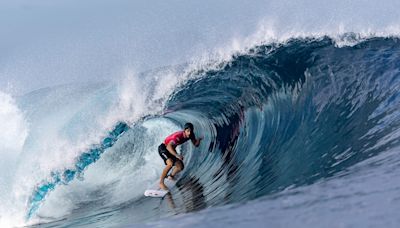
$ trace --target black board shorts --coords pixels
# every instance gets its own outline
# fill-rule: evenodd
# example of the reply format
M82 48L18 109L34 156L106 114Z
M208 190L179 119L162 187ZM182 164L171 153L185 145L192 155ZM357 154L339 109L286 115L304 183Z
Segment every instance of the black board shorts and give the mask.
M170 153L167 149L164 143L163 143L158 147L158 151L160 156L163 160L166 165L167 165L166 161L168 160L166 159L171 159L173 163L174 166L176 162L176 161L180 161L180 160ZM182 170L183 168L183 162L181 162L182 166Z

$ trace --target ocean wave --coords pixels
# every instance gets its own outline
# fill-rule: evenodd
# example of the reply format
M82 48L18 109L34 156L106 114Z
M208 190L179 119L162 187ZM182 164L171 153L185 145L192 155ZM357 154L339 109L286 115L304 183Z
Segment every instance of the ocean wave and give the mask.
M119 106L109 105L105 108L118 107L121 115L107 122L109 134L97 135L97 143L86 145L87 150L75 148L72 168L62 166L47 173L46 178L35 183L29 196L26 215L35 222L53 221L50 225L65 224L86 224L88 219L94 223L100 218L118 220L118 224L145 222L179 213L191 212L221 205L248 201L292 188L309 185L318 181L346 174L347 169L368 159L399 147L398 130L400 125L399 98L400 47L398 38L388 37L350 38L357 41L351 45L338 45L334 38L323 37L291 38L284 42L272 42L253 46L245 51L233 53L229 58L222 61L211 61L200 66L168 70L171 81L162 78L163 71L147 73L147 84L137 80L127 82L136 84L123 92L128 98L126 103ZM194 122L196 134L205 138L201 146L197 149L185 144L182 148L186 164L174 196L172 207L156 205L141 195L142 191L157 179L162 167L162 160L157 158L156 147L164 137L187 121ZM102 104L105 94L112 94L106 98L113 104L112 99L119 96L107 90L99 90L94 101ZM67 121L60 129L73 133L81 121ZM54 205L66 203L70 209L59 213L54 211ZM127 95L130 91L138 95L140 111L135 112L134 97ZM134 113L135 118L130 118L128 113ZM140 94L141 87L145 89L144 94Z

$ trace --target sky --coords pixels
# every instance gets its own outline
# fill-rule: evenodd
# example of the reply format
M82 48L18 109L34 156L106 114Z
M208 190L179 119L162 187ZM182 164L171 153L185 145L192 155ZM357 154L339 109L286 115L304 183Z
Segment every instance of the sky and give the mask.
M223 48L235 41L239 42L257 34L263 36L293 36L312 33L320 34L353 31L366 33L378 31L399 34L400 17L398 12L400 1L386 0L379 1L357 0L320 1L308 0L256 0L252 1L238 0L205 0L201 1L187 0L96 0L0 0L0 91L17 95L45 87L69 83L81 83L111 80L122 77L124 71L129 70L139 72L159 67L184 63L204 54Z
M19 94L43 87L74 82L108 80L119 76L124 69L131 68L138 72L162 66L184 63L194 56L210 50L222 44L234 36L245 36L254 31L263 12L259 5L237 4L232 0L228 6L225 1L180 1L176 0L166 1L119 1L92 0L82 1L70 0L0 1L0 30L1 34L0 51L0 90Z

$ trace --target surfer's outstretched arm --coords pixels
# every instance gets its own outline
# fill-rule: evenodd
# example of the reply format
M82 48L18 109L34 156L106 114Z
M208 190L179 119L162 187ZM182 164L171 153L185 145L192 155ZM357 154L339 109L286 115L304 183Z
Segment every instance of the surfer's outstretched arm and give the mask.
M195 139L197 138L192 138L191 140L194 146L197 147L200 145L201 141L203 138L204 137L200 137L200 138Z

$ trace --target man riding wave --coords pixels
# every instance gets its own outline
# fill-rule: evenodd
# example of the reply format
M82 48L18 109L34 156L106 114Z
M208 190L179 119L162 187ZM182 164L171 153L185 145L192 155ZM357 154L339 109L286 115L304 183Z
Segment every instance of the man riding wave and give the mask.
M178 154L176 151L176 147L184 143L190 139L195 147L199 147L202 138L196 139L194 132L194 128L192 123L186 123L183 130L174 133L168 136L164 141L158 148L158 151L166 166L162 172L159 185L162 190L168 190L167 186L165 185L164 180L172 167L175 166L172 172L168 177L169 179L174 180L175 175L184 169L183 156Z

